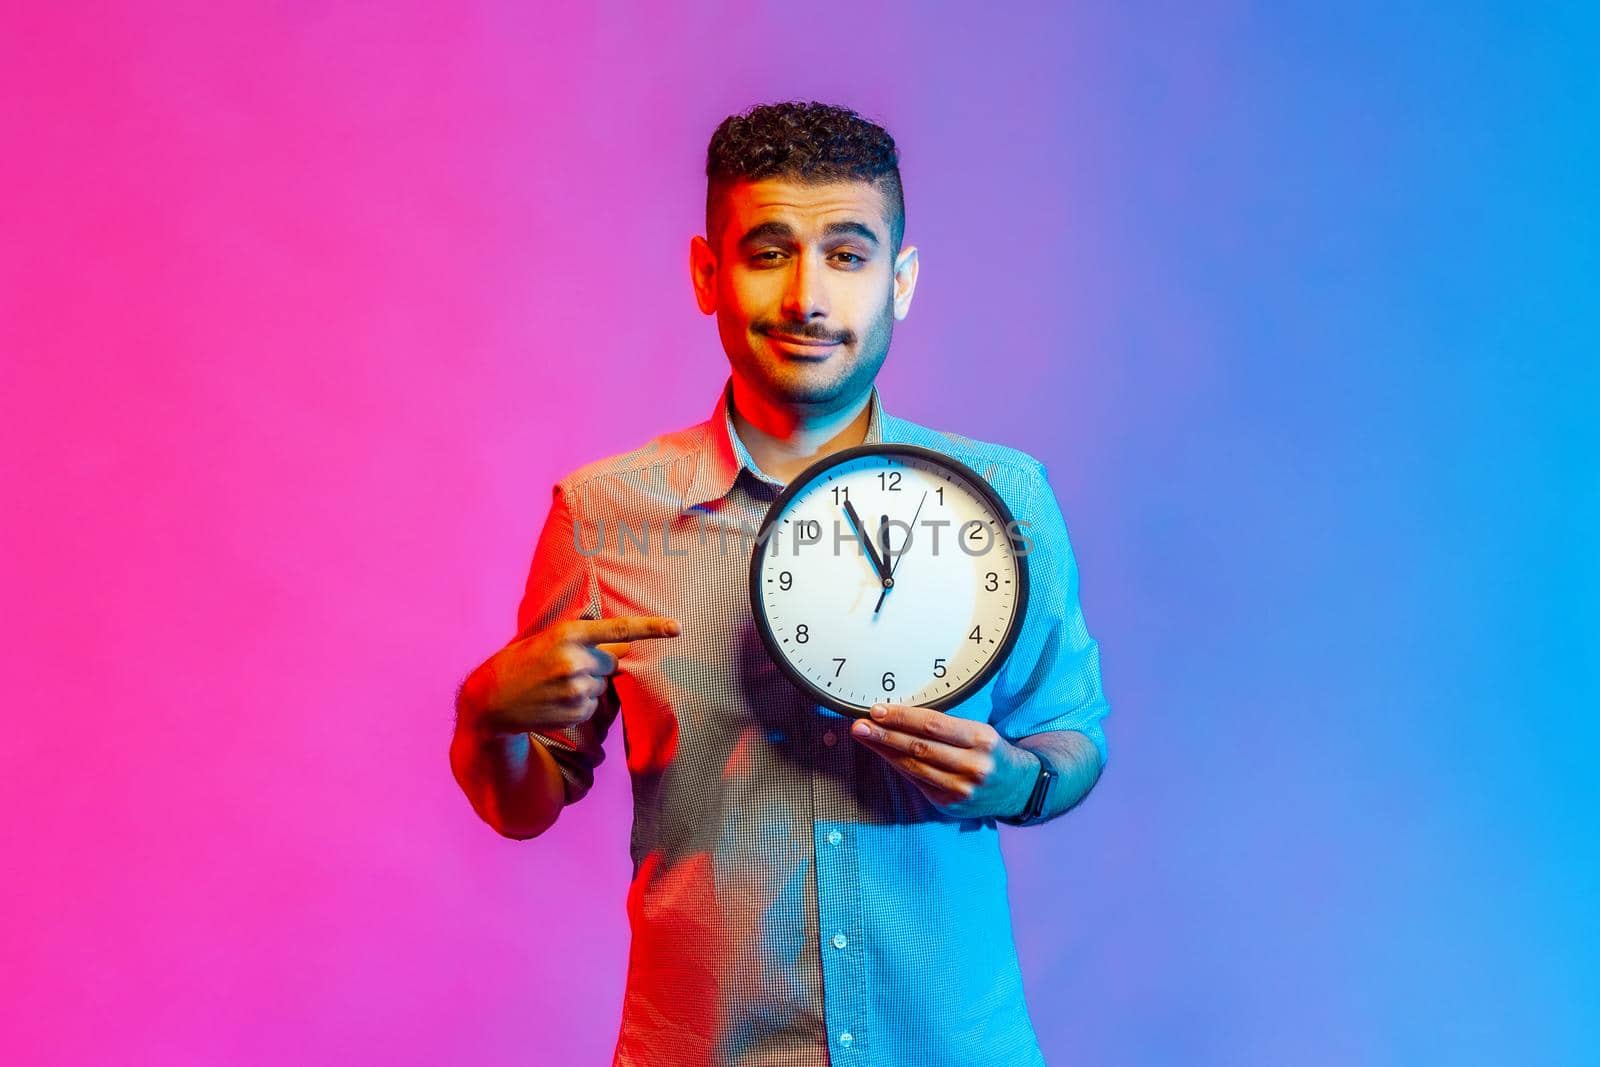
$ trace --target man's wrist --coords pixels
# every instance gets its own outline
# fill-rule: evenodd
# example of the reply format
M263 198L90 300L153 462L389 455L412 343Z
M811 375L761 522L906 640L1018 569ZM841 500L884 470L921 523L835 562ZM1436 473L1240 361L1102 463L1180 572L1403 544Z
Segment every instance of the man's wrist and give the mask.
M1012 825L1025 825L1035 820L1042 814L1046 797L1044 791L1049 787L1044 773L1051 771L1050 764L1038 752L1020 745L1013 745L1018 752L1026 753L1027 757L1023 762L1024 771L1019 776L1018 787L1005 813L997 817L999 821Z

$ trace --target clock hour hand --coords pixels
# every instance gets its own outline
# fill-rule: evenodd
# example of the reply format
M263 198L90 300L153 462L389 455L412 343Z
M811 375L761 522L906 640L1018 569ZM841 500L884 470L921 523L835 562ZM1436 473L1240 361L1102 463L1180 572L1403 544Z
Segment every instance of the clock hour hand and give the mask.
M871 541L865 534L859 516L847 497L844 502L843 508L855 531L858 541L865 548L874 571L887 590L890 582L890 572L874 547Z

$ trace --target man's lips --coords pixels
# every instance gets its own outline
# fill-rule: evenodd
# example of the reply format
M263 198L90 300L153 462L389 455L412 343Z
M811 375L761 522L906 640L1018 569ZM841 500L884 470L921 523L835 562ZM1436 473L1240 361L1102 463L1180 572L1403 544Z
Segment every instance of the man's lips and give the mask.
M841 342L836 339L831 340L825 339L805 338L774 332L766 332L765 336L776 345L815 352L820 352L838 346Z

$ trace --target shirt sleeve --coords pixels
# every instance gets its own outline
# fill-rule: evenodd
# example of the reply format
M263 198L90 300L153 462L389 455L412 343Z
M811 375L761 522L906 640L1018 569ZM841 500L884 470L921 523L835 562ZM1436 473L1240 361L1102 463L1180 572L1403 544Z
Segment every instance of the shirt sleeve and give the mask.
M1101 681L1098 644L1087 629L1079 601L1079 573L1062 513L1041 464L1030 479L1024 514L1016 516L1022 536L1031 542L1026 552L1029 581L1029 597L1022 631L994 685L991 723L1008 741L1043 732L1077 730L1094 741L1104 762L1108 751L1102 720L1109 712Z
M575 534L583 525L573 512L576 505L560 483L554 488L551 508L536 545L523 596L517 614L517 638L526 637L564 620L601 618L601 604L591 556L581 553ZM576 726L530 731L530 740L545 747L555 759L563 776L565 803L570 804L582 798L592 786L595 768L604 760L603 741L620 708L614 687L609 681L592 718ZM595 531L583 527L583 545L595 544Z

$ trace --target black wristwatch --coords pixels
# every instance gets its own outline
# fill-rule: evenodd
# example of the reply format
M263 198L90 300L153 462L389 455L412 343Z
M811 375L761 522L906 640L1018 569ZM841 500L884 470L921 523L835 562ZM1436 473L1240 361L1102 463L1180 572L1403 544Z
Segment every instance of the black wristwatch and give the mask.
M999 817L998 821L1015 826L1025 826L1037 820L1045 808L1050 788L1057 775L1053 767L1041 753L1030 749L1039 761L1040 765L1038 775L1023 811L1019 815Z

